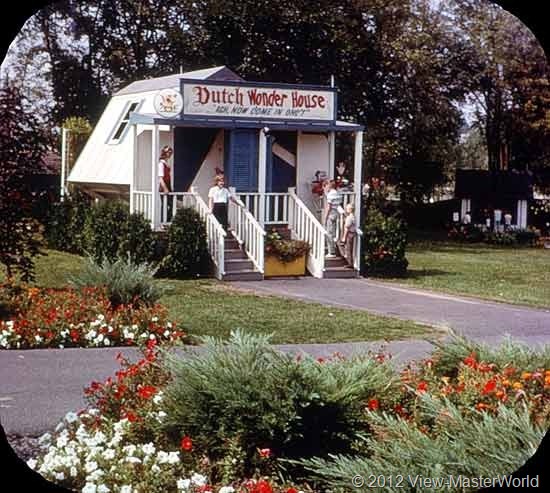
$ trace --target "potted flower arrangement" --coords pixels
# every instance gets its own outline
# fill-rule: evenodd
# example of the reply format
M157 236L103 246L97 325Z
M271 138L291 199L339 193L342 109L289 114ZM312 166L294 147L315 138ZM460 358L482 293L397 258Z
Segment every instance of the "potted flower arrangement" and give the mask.
M264 274L266 277L273 276L298 276L305 275L306 257L310 247L306 241L285 239L275 230L266 236L265 253L265 269Z

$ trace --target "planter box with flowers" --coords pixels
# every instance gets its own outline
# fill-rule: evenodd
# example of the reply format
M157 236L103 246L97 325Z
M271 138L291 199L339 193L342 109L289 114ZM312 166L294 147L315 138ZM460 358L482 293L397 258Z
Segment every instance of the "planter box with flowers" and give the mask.
M278 232L274 231L266 237L264 273L265 277L286 276L301 276L305 275L306 265L306 259L310 246L306 241L285 239L284 240Z

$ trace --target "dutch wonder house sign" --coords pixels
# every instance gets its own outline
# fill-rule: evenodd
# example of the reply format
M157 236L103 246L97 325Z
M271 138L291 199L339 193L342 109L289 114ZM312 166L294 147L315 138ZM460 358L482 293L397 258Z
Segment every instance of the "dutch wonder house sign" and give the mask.
M265 84L244 83L234 84L228 83L218 84L187 80L182 82L183 104L183 116L210 117L250 118L258 119L271 118L290 120L304 120L335 121L335 89L322 87L318 89L314 86L278 86Z

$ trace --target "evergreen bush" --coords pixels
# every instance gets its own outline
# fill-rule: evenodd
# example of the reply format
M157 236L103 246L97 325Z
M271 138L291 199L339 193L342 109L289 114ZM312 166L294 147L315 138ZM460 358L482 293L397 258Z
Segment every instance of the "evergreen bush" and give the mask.
M96 287L105 286L111 306L116 307L122 305L131 305L135 306L146 305L150 306L159 300L162 295L162 291L155 282L154 277L157 269L148 263L135 264L130 257L126 259L119 258L112 262L105 258L99 263L90 257L85 267L78 275L72 277L71 284L77 288L88 287Z
M367 210L363 230L363 241L364 271L367 275L380 276L401 276L405 274L408 264L405 254L407 242L406 224L396 215L385 215L377 206L372 206Z
M141 214L130 214L126 203L119 201L105 201L91 207L86 219L84 230L84 250L100 263L105 259L112 263L119 258L129 258L132 262L137 264L153 260L155 251L155 239L149 223Z
M165 392L167 422L170 432L176 436L189 435L204 447L204 452L214 459L223 461L235 449L241 452L241 473L250 474L257 467L261 467L258 449L269 448L275 457L295 459L351 451L363 418L365 401L376 393L385 391L394 381L389 364L366 358L320 362L309 357L299 358L279 352L270 345L268 336L246 335L236 332L227 343L206 336L200 353L190 353L182 357L167 353L172 380Z
M48 247L58 250L76 254L82 254L85 250L84 227L86 219L91 207L91 201L85 195L75 191L71 196L67 197L62 201L51 204L45 222L45 230L44 234Z
M354 456L340 454L329 459L319 458L299 461L307 470L328 489L350 491L351 478L359 475L366 480L360 491L370 490L367 486L369 478L375 478L374 486L386 491L403 492L415 492L424 490L421 484L414 482L415 478L469 478L491 478L510 474L520 467L534 454L544 435L546 429L533 424L526 410L514 410L501 406L496 416L486 413L474 411L465 416L453 405L444 399L438 399L427 394L422 397L422 413L441 426L441 432L429 434L408 420L383 413L368 413L373 435L364 438L363 452ZM470 488L465 484L447 484L446 491L477 491L481 485L470 482ZM375 483L384 480L384 484Z
M178 278L188 278L204 275L208 272L209 264L209 257L207 246L206 226L198 213L192 208L183 207L178 210L167 232L166 253L161 263L160 274L167 277Z

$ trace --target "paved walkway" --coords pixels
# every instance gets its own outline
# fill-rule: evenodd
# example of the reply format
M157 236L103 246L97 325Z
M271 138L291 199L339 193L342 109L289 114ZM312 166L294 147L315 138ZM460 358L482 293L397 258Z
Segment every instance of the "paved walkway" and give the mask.
M251 290L257 293L276 295L352 309L366 310L373 313L421 322L431 325L451 328L455 332L477 341L493 344L499 342L507 334L530 345L550 344L550 310L538 309L424 291L366 279L316 279L308 277L298 279L280 280L273 279L260 282L236 282L231 284L240 289Z
M456 332L478 341L495 344L507 334L532 346L542 343L550 344L550 310L540 310L421 291L364 279L351 280L302 278L297 280L273 280L260 282L232 283L236 287L258 293L283 296L345 308L367 310L378 314L414 320L432 325L450 327ZM7 433L38 434L54 428L65 413L84 408L83 390L92 380L102 381L119 369L115 357L119 351L134 360L137 356L136 350L131 348L106 348L102 349L72 349L54 350L0 351L0 419ZM317 357L330 355L337 351L346 355L380 348L380 343L344 343L336 344L278 345L282 351L304 351ZM428 342L420 340L390 342L384 349L393 355L396 364L425 357L433 348Z

